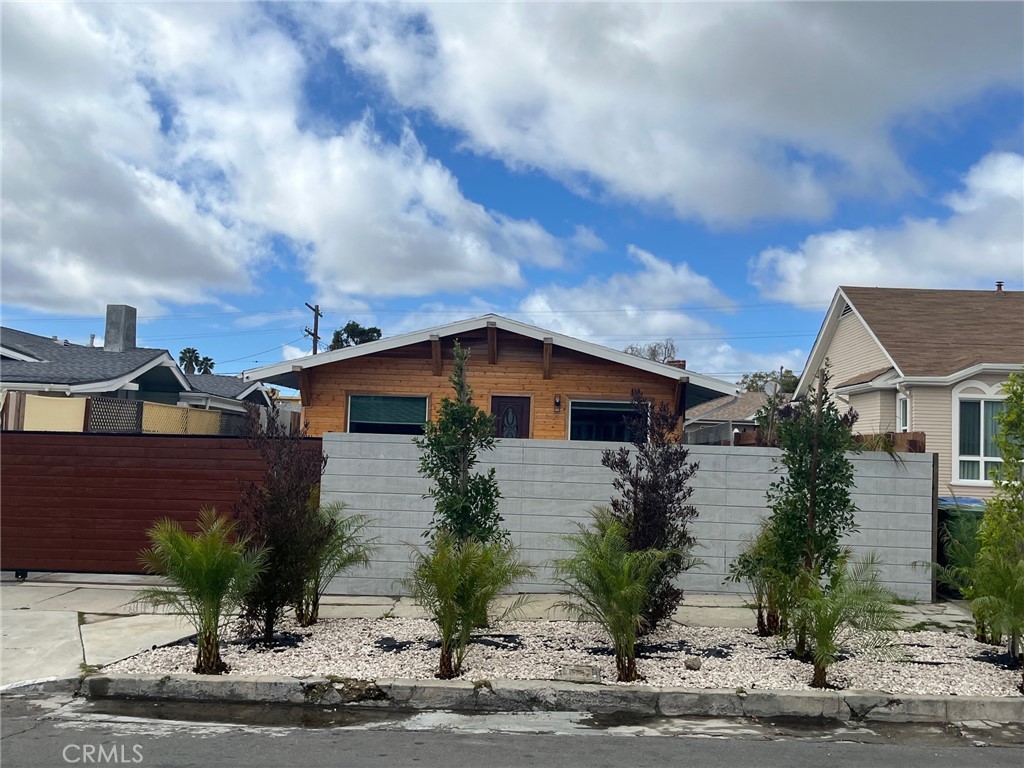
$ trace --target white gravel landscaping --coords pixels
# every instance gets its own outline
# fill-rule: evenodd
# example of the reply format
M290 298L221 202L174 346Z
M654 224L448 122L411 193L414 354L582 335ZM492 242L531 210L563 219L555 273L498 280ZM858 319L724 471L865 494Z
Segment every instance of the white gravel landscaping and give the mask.
M379 619L325 619L306 629L287 621L281 627L293 642L269 649L236 640L224 644L222 655L234 675L270 674L300 677L332 675L370 680L393 678L432 678L438 663L437 635L433 623L420 619L383 618ZM880 690L898 694L924 694L1020 696L1021 671L995 663L1006 650L982 644L962 634L923 631L894 633L895 660L850 651L848 657L830 668L829 681L838 688ZM775 638L760 638L751 630L695 627L672 624L644 640L653 647L642 653L637 664L648 685L699 688L808 690L812 666L795 660ZM505 622L477 636L467 652L461 677L468 680L521 679L554 679L565 665L596 665L606 683L614 681L615 670L607 639L597 626L564 621ZM149 651L105 667L106 672L158 674L190 673L195 659L195 646L185 642ZM684 661L700 657L700 670L687 670Z

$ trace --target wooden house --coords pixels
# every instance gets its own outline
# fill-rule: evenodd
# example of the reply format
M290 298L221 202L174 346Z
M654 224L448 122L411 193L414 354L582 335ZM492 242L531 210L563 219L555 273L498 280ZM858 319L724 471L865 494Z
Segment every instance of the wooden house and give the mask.
M303 417L313 437L328 432L421 434L424 422L435 418L442 398L453 394L449 380L455 340L470 351L467 373L475 404L497 416L497 436L557 440L627 440L623 420L634 388L639 388L649 400L667 402L682 415L687 408L737 391L735 385L685 370L681 361L659 363L492 314L247 371L242 378L300 390Z

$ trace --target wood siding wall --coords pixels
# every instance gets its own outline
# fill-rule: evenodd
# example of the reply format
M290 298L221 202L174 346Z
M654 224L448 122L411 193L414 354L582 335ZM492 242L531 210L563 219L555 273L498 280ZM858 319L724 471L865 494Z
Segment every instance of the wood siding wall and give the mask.
M230 514L244 481L259 481L266 466L243 438L126 436L83 434L5 432L0 443L0 461L2 513L0 517L0 569L141 573L137 552L149 544L145 533L157 519L167 516L190 528L202 506L211 506ZM311 449L319 447L319 441L309 441Z
M528 396L532 398L530 413L530 437L536 439L567 439L570 404L573 400L607 400L628 402L632 388L638 387L652 400L673 403L676 383L667 378L557 347L552 349L551 378L543 378L543 342L498 331L498 348L496 364L488 364L488 345L485 330L463 335L459 340L462 346L471 350L468 366L468 378L476 405L489 412L492 396ZM326 432L348 432L348 395L404 395L427 396L430 419L436 418L441 399L453 392L448 377L451 372L453 339L442 339L443 370L439 377L433 374L430 342L310 369L302 385L310 391L303 412L311 436L321 436ZM554 404L556 394L561 397L561 407L556 410Z
M831 381L831 389L835 388L855 375L891 366L883 351L871 336L857 315L850 313L840 319L831 342L826 352L826 358L830 361Z
M910 389L909 402L911 429L926 432L928 450L939 454L938 479L939 496L952 495L970 497L989 498L995 494L991 484L976 485L960 483L953 480L953 456L955 449L953 442L953 430L954 406L952 386L917 386ZM971 377L970 381L979 381L991 387L998 385L1007 380L1001 376L988 374Z
M849 405L856 410L859 416L858 420L855 426L855 431L860 434L869 434L894 431L896 427L896 394L894 390L885 390L856 394L849 397Z

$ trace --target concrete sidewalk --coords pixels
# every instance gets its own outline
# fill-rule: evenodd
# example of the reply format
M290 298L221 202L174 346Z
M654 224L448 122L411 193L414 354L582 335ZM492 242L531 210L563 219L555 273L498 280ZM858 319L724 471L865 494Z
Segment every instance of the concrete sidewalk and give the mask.
M22 583L15 580L11 572L4 572L0 581L0 626L2 630L2 663L0 667L0 686L47 678L74 676L152 648L174 642L192 634L191 626L180 617L146 611L132 603L138 587L156 582L155 577L90 574L36 574ZM750 628L754 627L754 616L742 595L688 595L674 617L681 625ZM326 595L319 611L322 618L423 618L421 608L405 597ZM952 603L899 606L909 628L950 630L974 626L970 615L963 605ZM566 620L566 612L556 605L561 599L559 595L536 594L523 615L526 620Z

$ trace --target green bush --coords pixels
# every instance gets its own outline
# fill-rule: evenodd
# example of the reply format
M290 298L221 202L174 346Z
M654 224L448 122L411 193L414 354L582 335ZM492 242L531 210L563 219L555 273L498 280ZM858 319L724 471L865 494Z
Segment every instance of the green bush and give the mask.
M606 507L597 507L592 511L593 521L590 527L578 524L578 532L563 537L573 554L555 563L557 579L569 599L560 604L574 615L577 621L595 621L608 633L614 649L618 682L629 682L640 679L636 664L635 646L637 638L645 624L643 613L650 587L659 570L673 553L655 549L631 551L627 537L627 530Z
M857 635L863 649L885 650L891 648L890 633L899 627L900 614L895 607L896 595L881 585L879 558L873 555L861 560L849 562L847 554L840 557L827 585L812 584L796 602L796 619L806 630L812 645L813 675L811 687L823 688L827 686L827 670L837 659L843 643Z
M993 634L1007 636L1009 653L1020 661L1022 635L1024 631L1024 374L1011 374L1003 389L1007 397L1002 410L997 417L998 430L996 440L1002 461L991 474L996 493L987 501L978 532L980 548L972 573L975 615L991 627Z
M219 640L221 631L238 610L246 594L265 566L266 556L264 550L250 550L248 538L234 539L235 524L209 507L200 511L197 534L189 536L176 521L165 519L157 521L148 533L152 546L140 553L140 560L149 572L164 576L173 586L144 588L135 596L138 603L154 607L167 607L184 615L196 631L198 650L194 672L201 674L220 674L228 669L220 657Z
M318 621L320 600L333 578L346 570L359 565L366 566L376 548L371 540L363 540L362 535L371 520L365 515L345 515L346 504L342 501L319 507L317 513L323 527L330 532L322 548L311 555L313 567L303 587L301 598L294 607L296 618L301 626L310 626Z
M793 591L792 578L781 569L778 559L777 533L769 520L763 520L758 533L729 565L729 575L725 580L737 583L746 583L753 597L758 635L763 637L787 634L792 605Z
M441 644L439 666L436 676L442 679L458 677L473 630L481 623L481 617L491 616L491 607L498 595L517 581L532 578L534 572L518 555L516 548L506 541L481 542L473 538L460 540L451 531L439 530L427 548L413 547L413 568L411 577L402 582L415 601L426 611L437 627ZM520 595L493 621L501 621L516 616L528 601L528 595Z

